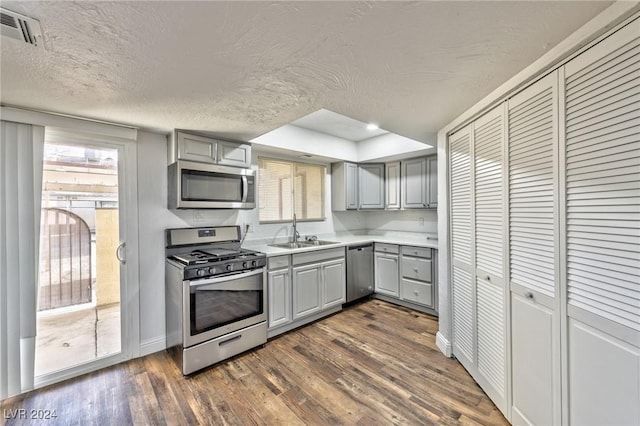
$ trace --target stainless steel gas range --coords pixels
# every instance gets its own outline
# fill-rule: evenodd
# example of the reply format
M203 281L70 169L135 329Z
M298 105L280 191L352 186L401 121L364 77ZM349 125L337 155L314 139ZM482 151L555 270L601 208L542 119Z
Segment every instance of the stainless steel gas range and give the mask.
M189 374L252 348L265 344L267 339L267 326L266 255L259 252L241 249L240 226L222 226L216 227L166 229L166 310L167 348L185 375Z

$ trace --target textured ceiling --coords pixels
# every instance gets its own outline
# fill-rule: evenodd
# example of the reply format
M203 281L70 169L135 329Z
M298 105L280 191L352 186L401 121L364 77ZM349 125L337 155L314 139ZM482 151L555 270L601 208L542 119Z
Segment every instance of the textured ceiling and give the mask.
M2 1L2 7L38 19L44 32L46 52L8 38L1 39L1 103L88 117L164 131L177 128L207 131L245 141L323 108L363 121L378 123L381 128L416 140L429 141L435 132L607 7L611 2L546 1L542 2L199 2L141 1L126 2Z

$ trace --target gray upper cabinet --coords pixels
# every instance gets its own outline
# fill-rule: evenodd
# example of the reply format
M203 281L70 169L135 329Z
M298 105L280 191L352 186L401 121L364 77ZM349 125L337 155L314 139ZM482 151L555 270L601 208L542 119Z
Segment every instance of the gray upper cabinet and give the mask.
M384 171L385 167L384 164L377 163L375 164L361 164L358 166L359 176L358 180L359 184L359 209L384 209L385 205L384 200Z
M175 131L169 138L168 160L169 164L173 163L178 160L185 160L205 163L218 164L239 167L251 167L251 145L249 144L231 141L219 140L206 136L190 134L182 131Z
M438 203L437 180L437 156L427 157L427 204L429 208L436 208Z
M402 162L402 173L401 177L402 185L402 208L410 209L415 208L433 208L437 207L437 157L423 157L407 160Z
M401 192L400 169L400 161L390 163L385 164L385 208L388 210L396 210L401 208L401 203L400 196Z
M427 163L425 157L402 161L402 207L407 209L412 208L423 208L427 207L426 192Z
M251 144L242 144L226 141L218 141L217 146L217 160L218 164L240 167L251 167Z
M175 138L176 142L177 159L210 163L216 163L217 157L217 140L201 136L188 134L181 132L176 132Z
M332 211L358 210L358 165L354 163L341 162L332 164L332 172L331 176L332 188Z

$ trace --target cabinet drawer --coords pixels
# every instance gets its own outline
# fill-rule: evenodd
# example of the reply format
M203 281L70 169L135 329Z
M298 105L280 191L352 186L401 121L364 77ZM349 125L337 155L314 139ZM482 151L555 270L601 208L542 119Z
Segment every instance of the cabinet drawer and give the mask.
M403 278L401 288L401 295L403 299L424 305L433 308L433 285L428 283L418 282L412 280L404 279Z
M309 263L314 263L321 262L326 260L345 257L345 247L339 247L341 248L327 249L295 254L292 255L292 264L297 265Z
M283 255L281 256L269 257L268 260L268 269L271 270L275 269L288 267L290 262L289 261L289 256L287 255Z
M412 246L402 246L402 254L408 256L418 257L430 259L432 258L431 248L418 247Z
M403 256L401 261L402 275L403 277L426 282L432 282L432 264L431 260L420 258L415 258Z
M398 254L399 252L399 247L396 245L392 244L376 243L375 246L375 251L380 252Z

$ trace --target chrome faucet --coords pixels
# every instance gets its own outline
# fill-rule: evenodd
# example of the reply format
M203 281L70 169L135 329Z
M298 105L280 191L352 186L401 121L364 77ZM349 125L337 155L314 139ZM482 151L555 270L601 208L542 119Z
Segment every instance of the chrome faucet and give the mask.
M292 222L293 228L293 234L292 241L296 245L300 237L300 235L297 230L297 224L296 215L294 212L293 217L293 224Z

